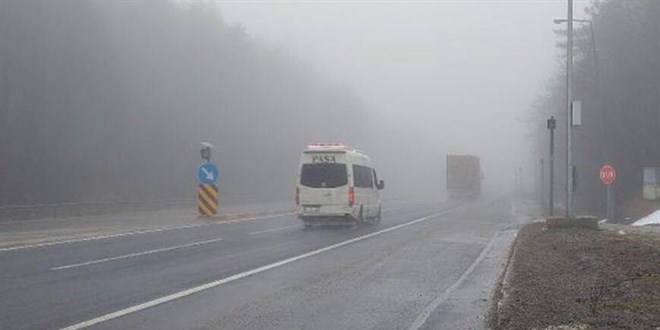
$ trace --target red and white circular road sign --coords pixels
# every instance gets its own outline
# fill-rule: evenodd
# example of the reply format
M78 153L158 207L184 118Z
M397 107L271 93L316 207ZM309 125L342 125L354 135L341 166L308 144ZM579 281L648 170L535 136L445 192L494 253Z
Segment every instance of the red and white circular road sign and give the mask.
M603 184L608 185L612 184L615 181L616 177L616 173L615 169L611 166L607 164L600 169L600 178L603 183Z

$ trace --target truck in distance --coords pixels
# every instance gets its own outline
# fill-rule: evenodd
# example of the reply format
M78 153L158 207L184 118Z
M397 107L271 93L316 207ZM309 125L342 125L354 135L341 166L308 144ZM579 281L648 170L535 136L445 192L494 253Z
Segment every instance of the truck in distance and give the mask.
M446 155L446 190L450 198L477 198L481 193L481 186L482 174L480 166L480 161L478 157L471 155Z

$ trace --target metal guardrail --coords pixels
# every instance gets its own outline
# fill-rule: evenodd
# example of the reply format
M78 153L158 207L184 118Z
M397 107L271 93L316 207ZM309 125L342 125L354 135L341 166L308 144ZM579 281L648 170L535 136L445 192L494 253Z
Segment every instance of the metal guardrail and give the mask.
M28 209L33 208L56 207L71 206L94 205L106 205L129 204L159 203L163 202L182 201L180 200L152 200L150 201L97 201L77 202L55 203L33 204L18 204L0 205L0 210L13 209ZM188 200L192 202L192 199Z
M43 218L51 218L94 215L120 213L134 211L144 211L168 208L183 207L194 207L195 203L194 199L169 199L165 200L131 201L93 201L40 204L22 204L0 205L0 221L5 220L21 220Z

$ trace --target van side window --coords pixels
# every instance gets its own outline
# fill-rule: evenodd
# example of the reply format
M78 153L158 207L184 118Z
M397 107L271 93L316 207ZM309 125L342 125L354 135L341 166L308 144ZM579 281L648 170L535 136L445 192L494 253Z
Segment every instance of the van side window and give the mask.
M373 182L374 184L373 175L373 170L369 167L358 165L352 165L354 182L355 187L364 188L373 188Z

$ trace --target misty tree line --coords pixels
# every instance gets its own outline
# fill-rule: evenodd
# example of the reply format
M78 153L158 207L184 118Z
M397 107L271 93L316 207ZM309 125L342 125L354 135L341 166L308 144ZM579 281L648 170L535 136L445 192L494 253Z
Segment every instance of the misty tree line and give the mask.
M617 180L612 188L619 212L623 207L642 196L643 167L660 166L660 2L641 0L605 0L596 2L587 9L587 19L593 23L593 37L588 23L574 23L575 60L574 69L574 99L583 101L582 126L574 129L574 163L577 168L576 212L603 215L605 189L599 178L599 168L607 162L617 170ZM535 108L537 127L535 131L535 141L538 157L544 157L547 165L549 138L545 120L553 114L557 120L555 170L556 198L563 206L565 183L565 136L566 123L565 64L563 64L549 84L546 93L538 98ZM558 46L566 50L566 31L565 26L557 32Z
M274 46L259 42L247 35L243 27L226 25L214 4L146 1L45 1L0 1L0 205L86 201L181 199L194 198L200 141L207 140L215 145L214 160L221 169L220 195L244 195L251 199L286 198L292 195L299 151L306 143L331 140L354 141L360 139L367 114L364 104L348 87L323 81L310 66Z

